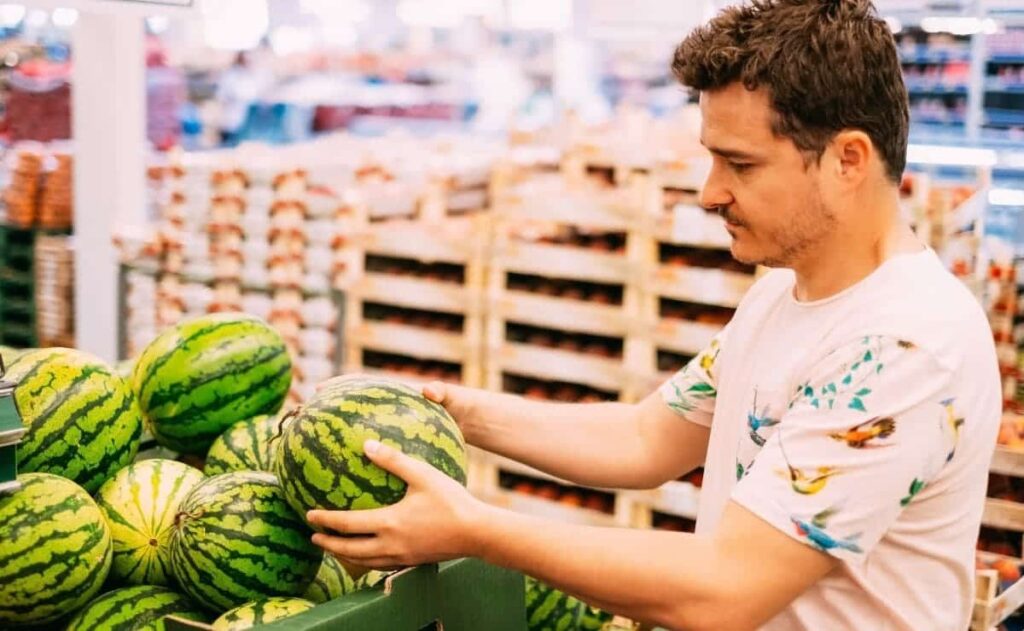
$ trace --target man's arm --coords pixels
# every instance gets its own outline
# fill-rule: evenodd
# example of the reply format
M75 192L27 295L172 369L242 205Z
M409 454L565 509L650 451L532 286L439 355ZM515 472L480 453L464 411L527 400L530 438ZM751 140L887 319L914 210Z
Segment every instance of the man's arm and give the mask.
M313 541L349 564L366 567L399 567L465 556L480 556L489 562L523 571L590 604L644 622L687 631L755 629L834 568L839 561L792 538L735 504L730 505L715 537L660 531L586 527L549 521L492 507L475 500L457 483L430 466L386 446L368 442L366 449L373 461L409 482L409 490L404 500L395 506L371 511L311 511L307 516L310 522L328 530L363 537L315 535Z
M682 418L668 406L659 392L655 392L639 403L560 404L528 400L521 397L441 384L431 384L425 390L427 396L445 405L453 415L470 444L526 464L549 474L584 486L610 488L652 488L685 474L704 463L710 428Z

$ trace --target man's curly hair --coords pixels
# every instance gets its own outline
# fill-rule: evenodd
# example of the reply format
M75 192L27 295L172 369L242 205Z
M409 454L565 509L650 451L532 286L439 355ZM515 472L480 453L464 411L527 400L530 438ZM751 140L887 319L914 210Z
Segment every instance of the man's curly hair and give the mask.
M809 157L817 161L835 134L846 129L860 129L869 136L885 161L888 177L898 184L905 168L909 120L907 93L895 43L890 29L869 0L751 0L743 5L727 8L707 24L693 31L677 48L671 68L680 83L700 91L713 90L739 81L751 91L763 87L769 92L775 115L773 133L788 138Z

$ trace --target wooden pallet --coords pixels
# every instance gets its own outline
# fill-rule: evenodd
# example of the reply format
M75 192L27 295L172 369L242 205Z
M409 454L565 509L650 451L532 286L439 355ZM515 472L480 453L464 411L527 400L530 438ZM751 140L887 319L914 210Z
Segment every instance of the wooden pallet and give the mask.
M970 631L994 631L1009 617L1024 606L1024 580L1019 580L1003 592L999 594L1000 580L996 569L978 569L975 575L975 599L970 627ZM1021 564L1021 559L985 552L978 552L978 556L989 561L997 559L1008 559Z

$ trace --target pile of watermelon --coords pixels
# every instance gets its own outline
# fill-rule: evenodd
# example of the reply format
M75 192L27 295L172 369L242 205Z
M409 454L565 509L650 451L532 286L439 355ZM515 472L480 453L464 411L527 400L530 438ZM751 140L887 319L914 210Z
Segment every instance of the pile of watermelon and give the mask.
M405 494L405 483L371 463L362 451L363 441L373 438L398 447L466 483L466 446L456 425L444 409L405 386L385 380L350 377L335 379L301 407L283 410L291 382L291 360L281 336L263 320L241 314L213 314L185 322L161 334L128 366L113 367L81 350L55 348L20 353L8 366L7 379L18 383L14 396L28 431L18 450L20 489L0 496L0 628L159 630L168 615L214 624L215 629L242 629L295 614L379 581L376 571L356 579L342 564L313 545L305 511L314 507L357 510L392 504ZM143 433L151 435L169 457L138 453Z

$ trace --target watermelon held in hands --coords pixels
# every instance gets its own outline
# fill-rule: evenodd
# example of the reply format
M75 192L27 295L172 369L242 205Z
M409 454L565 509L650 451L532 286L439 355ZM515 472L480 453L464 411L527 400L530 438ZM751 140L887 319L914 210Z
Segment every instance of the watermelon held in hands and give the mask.
M251 601L274 596L299 596L308 588L321 566L324 552L310 541L312 532L286 502L276 478L267 472L234 472L208 478L193 488L179 507L171 537L170 549L173 573L183 591L209 610L220 611Z
M180 594L160 586L136 586L118 589L104 594L92 602L77 615L69 624L66 631L165 631L164 619L169 616L200 622L209 622L209 617L188 599Z
M330 554L325 554L320 568L313 581L302 596L306 599L315 603L323 603L356 591L356 582L337 559Z
M408 386L386 379L353 376L333 380L286 421L275 458L275 471L293 508L303 516L311 509L349 510L370 509L395 504L405 495L406 482L372 463L364 454L363 445L366 440L375 439L399 449L407 455L428 463L465 486L467 477L467 453L464 439L456 423L442 406L427 399Z
M242 605L225 613L213 623L212 628L216 631L241 631L253 628L257 626L285 619L311 609L315 606L312 602L298 598L286 598L274 597Z
M45 472L68 478L92 494L110 477L133 460L138 451L142 427L141 415L129 385L106 364L94 356L74 349L48 348L25 353L9 365L5 379L17 383L15 399L28 432L16 451L21 472Z
M96 496L96 500L110 527L113 541L113 560L111 575L127 584L164 586L173 584L170 562L169 541L180 504L192 489L205 479L202 472L185 464L166 459L152 459L138 462L123 469L101 487Z
M157 442L175 451L203 455L219 435L238 420L278 412L288 393L292 377L291 361L281 335L262 319L238 313L222 313L192 319L164 332L146 347L136 362L132 379L141 409Z
M252 419L235 423L216 439L207 454L203 473L209 476L235 471L273 471L273 458L281 430L282 420L279 415L262 415Z
M111 540L108 526L95 502L79 485L65 478L43 473L29 473L19 476L20 490L0 495L0 629L16 625L40 625L55 621L78 610L98 593L107 577L111 562Z

